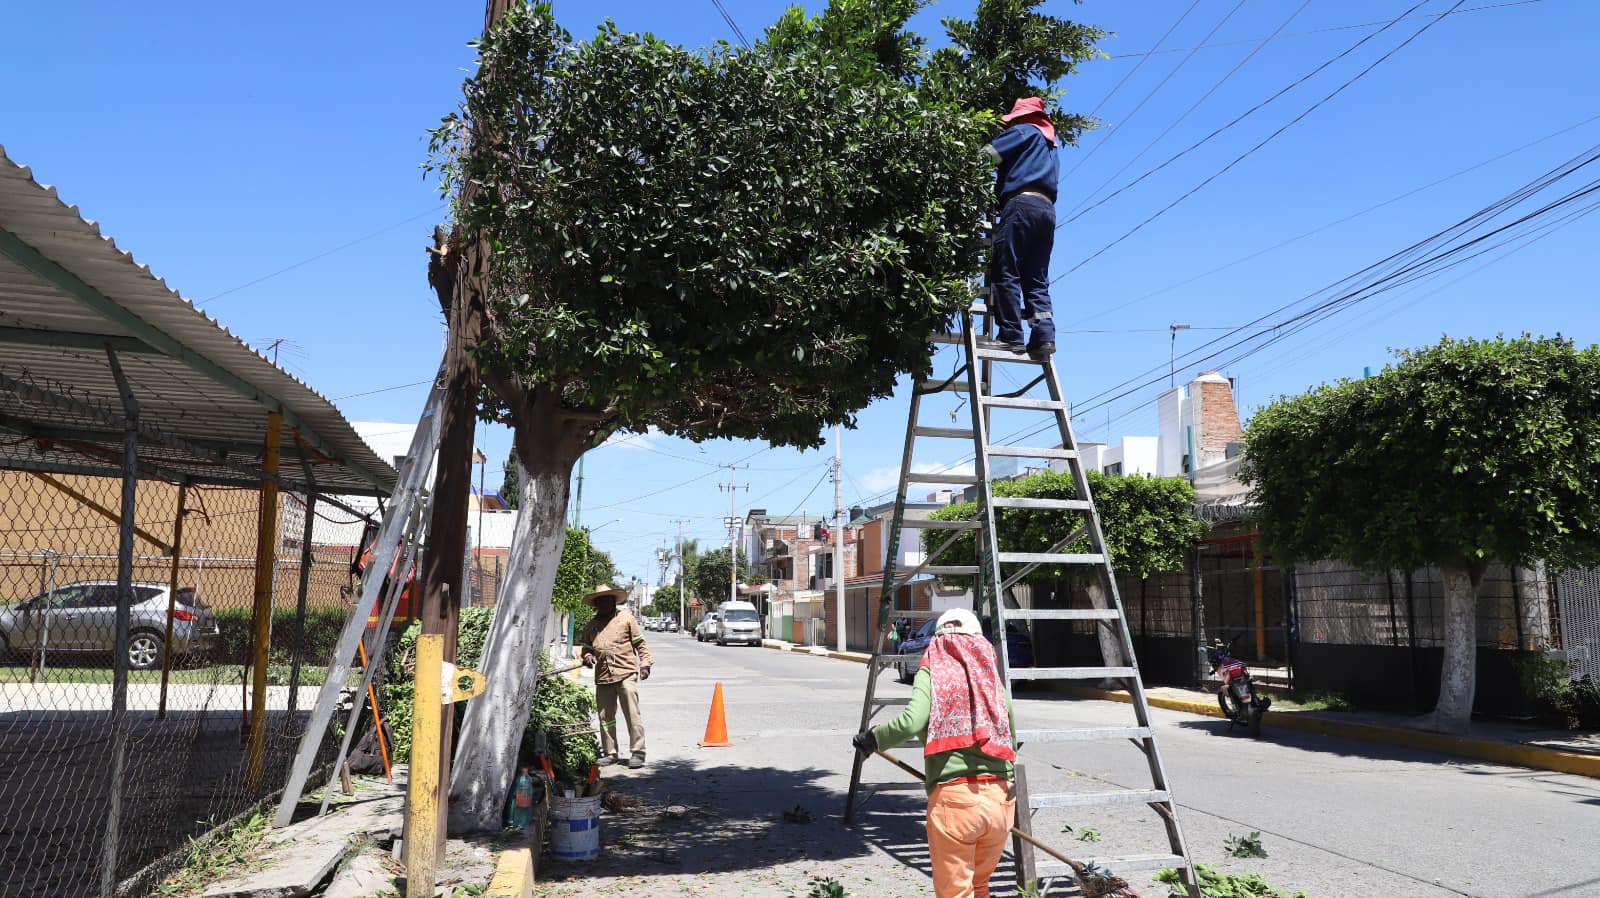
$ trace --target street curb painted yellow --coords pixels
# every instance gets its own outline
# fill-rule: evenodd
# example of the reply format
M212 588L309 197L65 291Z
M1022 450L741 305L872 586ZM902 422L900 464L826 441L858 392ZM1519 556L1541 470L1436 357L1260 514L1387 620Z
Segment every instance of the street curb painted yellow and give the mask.
M1291 712L1268 711L1263 723L1280 728L1377 742L1511 765L1600 778L1600 757L1540 747L1466 738L1409 729L1332 719ZM1149 704L1154 707L1219 718L1222 711L1214 704L1157 696L1147 696ZM1129 694L1084 687L1068 687L1061 692L1082 697L1131 703Z
M538 854L542 845L547 801L542 803L535 816L535 825L525 831L525 840L502 851L492 878L481 898L533 898Z

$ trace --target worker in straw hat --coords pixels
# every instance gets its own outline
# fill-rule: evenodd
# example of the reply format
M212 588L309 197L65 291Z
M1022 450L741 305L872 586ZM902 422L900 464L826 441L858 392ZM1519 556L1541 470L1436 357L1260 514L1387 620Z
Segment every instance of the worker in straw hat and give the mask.
M596 696L599 709L602 754L597 763L602 766L616 764L619 760L616 719L619 703L629 731L631 755L627 765L634 769L645 765L645 736L638 696L638 683L650 676L652 661L640 624L627 609L618 607L627 597L627 591L607 585L584 597L584 602L595 609L596 614L585 628L580 642L584 664L595 669Z
M1000 859L1006 838L1015 821L1014 778L1015 745L1010 704L1001 683L994 649L983 635L977 617L968 609L951 609L938 618L933 637L923 654L908 707L895 719L857 734L852 743L863 753L889 749L917 736L923 738L928 802L926 825L935 891L938 898L988 898L990 878Z
M1007 128L993 139L988 149L997 162L997 193L1001 211L991 248L991 308L996 326L996 339L1013 352L1027 351L1034 358L1045 359L1054 353L1056 335L1048 269L1055 237L1059 139L1041 98L1026 97L1016 100L1011 111L1001 117ZM1024 314L1031 328L1026 343L1022 329Z

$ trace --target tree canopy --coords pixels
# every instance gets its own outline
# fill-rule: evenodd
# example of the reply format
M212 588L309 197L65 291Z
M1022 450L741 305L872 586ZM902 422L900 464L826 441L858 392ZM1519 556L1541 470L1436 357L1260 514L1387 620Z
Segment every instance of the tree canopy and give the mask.
M506 508L511 509L518 508L520 500L520 482L521 478L520 467L517 460L515 448L508 450L508 455L503 465L503 477L499 495Z
M1489 561L1583 565L1600 562L1600 349L1577 349L1569 340L1524 336L1514 339L1445 339L1430 348L1398 352L1399 361L1376 376L1318 387L1298 397L1284 398L1256 413L1250 425L1241 480L1251 486L1255 514L1267 550L1282 561L1339 559L1372 571L1446 565L1480 569Z
M1086 473L1101 521L1113 569L1140 577L1181 568L1195 540L1205 532L1205 524L1194 515L1194 488L1182 479L1121 475L1103 475L1093 471ZM1000 552L1045 552L1083 523L1083 514L1071 511L1003 508L996 510L996 534ZM1042 471L1021 478L995 481L991 486L996 497L1076 499L1076 490L1070 472ZM977 503L968 501L937 510L930 517L939 520L971 520L977 513ZM942 559L965 559L974 557L972 532L963 532ZM1027 582L1054 580L1060 576L1060 567L1045 565L1036 569ZM1086 535L1060 552L1090 552Z
M814 19L792 9L755 46L689 50L606 23L588 41L574 42L545 3L516 8L481 42L479 72L466 83L464 104L433 133L432 150L442 189L455 198L468 180L482 187L453 210L459 229L493 245L485 335L475 352L486 382L485 415L527 426L527 405L544 403L583 416L588 445L611 430L651 428L690 439L757 438L794 446L818 445L820 431L890 393L898 375L927 373L926 333L970 299L982 252L978 225L993 203L992 170L983 153L1004 92L1042 93L1029 79L1064 76L1091 54L1100 32L1033 13L1040 0L984 0L973 22L946 21L954 46L929 55L903 25L926 0L839 0ZM478 136L477 151L461 155L468 133ZM1069 136L1082 123L1063 116Z
M698 554L689 573L689 583L694 593L710 606L715 606L728 598L732 573L729 564L727 547ZM739 572L743 573L748 567L748 558L741 548L736 555Z

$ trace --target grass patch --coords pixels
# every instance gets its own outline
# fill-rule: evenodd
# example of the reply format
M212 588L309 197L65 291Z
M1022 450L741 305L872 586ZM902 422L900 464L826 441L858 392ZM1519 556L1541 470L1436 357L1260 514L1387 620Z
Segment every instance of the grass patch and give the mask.
M256 869L270 825L270 817L259 812L212 838L202 836L191 838L185 865L161 884L153 894L159 898L191 898L200 894L212 883L229 875Z
M1344 694L1328 690L1306 691L1295 691L1273 694L1273 707L1280 709L1312 711L1352 712L1359 710L1356 704Z

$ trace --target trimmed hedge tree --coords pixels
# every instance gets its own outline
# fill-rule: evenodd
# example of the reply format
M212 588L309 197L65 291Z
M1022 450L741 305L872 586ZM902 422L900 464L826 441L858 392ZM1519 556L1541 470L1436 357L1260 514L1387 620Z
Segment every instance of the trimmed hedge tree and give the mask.
M433 132L433 163L453 204L453 238L437 246L428 276L444 300L483 304L483 336L472 349L484 384L482 415L511 426L523 476L513 562L485 655L488 691L469 705L450 782L452 830L493 829L514 770L515 746L535 686L533 671L563 538L571 470L582 453L616 432L652 429L690 439L741 438L799 447L819 446L823 427L851 423L861 407L891 394L897 378L929 371L928 333L973 297L969 281L981 268L980 221L993 204L992 168L983 151L1007 91L1041 92L1034 79L1062 77L1091 55L1098 31L1036 14L1039 0L981 0L974 22L948 24L953 46L930 54L904 25L926 0L836 0L817 18L791 10L752 47L718 46L693 51L607 24L578 43L557 25L549 3L509 11L480 45L479 72L466 82L464 103ZM1063 117L1064 134L1071 140L1082 120Z
M1207 528L1194 514L1195 490L1185 480L1128 475L1106 475L1087 471L1089 486L1101 519L1112 570L1140 577L1181 568L1193 545ZM1068 511L1002 508L996 510L996 536L1000 552L1047 552L1084 522L1082 514ZM1044 471L1013 480L995 481L991 486L995 497L1069 499L1077 497L1072 476L1067 472ZM1103 625L1096 628L1105 664L1115 666L1125 663L1120 639L1113 628ZM936 520L972 520L977 514L976 502L959 502L931 514ZM1081 577L1093 608L1110 609L1111 601L1097 575ZM975 558L974 534L964 531L943 557L953 559ZM1042 565L1024 582L1045 583L1059 578L1060 565ZM1059 552L1091 552L1087 535ZM971 578L949 578L971 586Z
M1571 341L1524 336L1514 339L1445 339L1429 348L1398 353L1399 361L1374 377L1318 387L1300 396L1281 399L1256 414L1250 424L1241 479L1249 485L1265 549L1282 562L1338 559L1371 571L1438 566L1444 589L1444 661L1433 727L1452 734L1468 731L1475 689L1477 591L1490 560L1514 564L1588 565L1600 562L1600 349L1575 347Z

